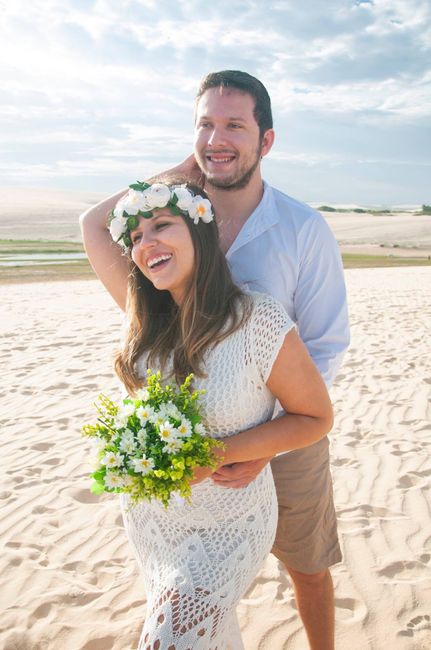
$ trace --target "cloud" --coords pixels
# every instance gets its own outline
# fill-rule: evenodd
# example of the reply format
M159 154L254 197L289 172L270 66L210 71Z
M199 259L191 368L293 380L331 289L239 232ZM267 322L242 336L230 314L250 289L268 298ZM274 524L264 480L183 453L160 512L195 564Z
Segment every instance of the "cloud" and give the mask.
M85 174L86 180L129 176L137 166L154 171L180 159L191 150L193 98L199 80L207 71L228 68L243 69L261 78L270 91L279 133L292 148L272 152L268 163L272 168L290 165L311 171L339 164L339 160L375 159L373 148L380 132L391 133L392 141L400 143L395 158L403 161L401 130L404 125L416 129L408 159L425 160L425 131L431 108L429 60L431 45L431 9L428 0L331 0L322 4L312 1L221 0L216 3L203 3L199 0L101 0L44 0L1 2L0 46L5 55L0 59L0 137L5 144L0 156L0 174L10 182L21 182L27 173L46 180L62 179L64 184ZM367 144L367 132L373 132L373 140ZM368 159L363 152L365 145L371 150ZM291 123L295 123L295 134L288 132Z

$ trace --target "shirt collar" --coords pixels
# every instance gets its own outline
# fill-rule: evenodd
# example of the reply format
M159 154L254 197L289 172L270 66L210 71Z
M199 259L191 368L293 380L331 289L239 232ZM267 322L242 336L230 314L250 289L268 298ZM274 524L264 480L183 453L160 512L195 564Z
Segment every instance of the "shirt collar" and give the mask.
M276 207L272 188L263 180L263 185L264 189L262 198L260 202L244 224L228 251L226 255L228 259L234 252L254 239L260 236L260 235L278 222L280 218Z

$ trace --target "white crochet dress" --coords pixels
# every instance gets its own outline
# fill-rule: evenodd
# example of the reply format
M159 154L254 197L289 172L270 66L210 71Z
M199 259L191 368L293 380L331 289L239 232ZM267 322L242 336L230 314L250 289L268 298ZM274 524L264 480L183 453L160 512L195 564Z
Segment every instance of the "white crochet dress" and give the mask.
M217 487L209 478L193 487L191 505L172 499L167 510L157 502L144 503L128 510L126 497L122 497L123 516L127 533L141 569L147 595L147 615L139 646L139 650L240 650L243 646L235 611L237 604L255 577L272 546L277 522L277 501L269 464L247 488L238 489ZM201 399L201 410L207 430L215 437L222 438L250 428L269 419L274 408L274 399L265 384L285 336L294 325L280 304L270 297L252 293L253 311L247 323L208 353L204 359L208 378L195 380L194 387L207 390Z

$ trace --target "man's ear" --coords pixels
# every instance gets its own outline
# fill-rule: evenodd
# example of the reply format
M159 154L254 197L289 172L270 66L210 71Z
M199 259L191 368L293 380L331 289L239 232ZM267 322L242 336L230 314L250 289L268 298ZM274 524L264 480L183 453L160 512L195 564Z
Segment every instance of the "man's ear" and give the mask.
M273 129L269 129L265 131L265 132L262 139L261 152L261 157L263 157L268 154L271 149L274 142L275 136L274 130Z

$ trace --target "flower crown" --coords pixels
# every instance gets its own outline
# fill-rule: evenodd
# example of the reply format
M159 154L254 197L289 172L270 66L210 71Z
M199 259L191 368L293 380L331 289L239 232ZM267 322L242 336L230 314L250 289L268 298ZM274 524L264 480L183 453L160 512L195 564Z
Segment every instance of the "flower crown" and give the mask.
M201 221L207 224L213 220L212 206L209 200L199 195L195 195L185 184L177 186L171 186L161 183L150 184L138 181L130 185L128 193L119 200L109 217L109 229L111 236L115 242L120 243L126 248L131 245L130 232L138 226L140 217L151 218L155 209L167 208L175 215L186 214L197 224Z

